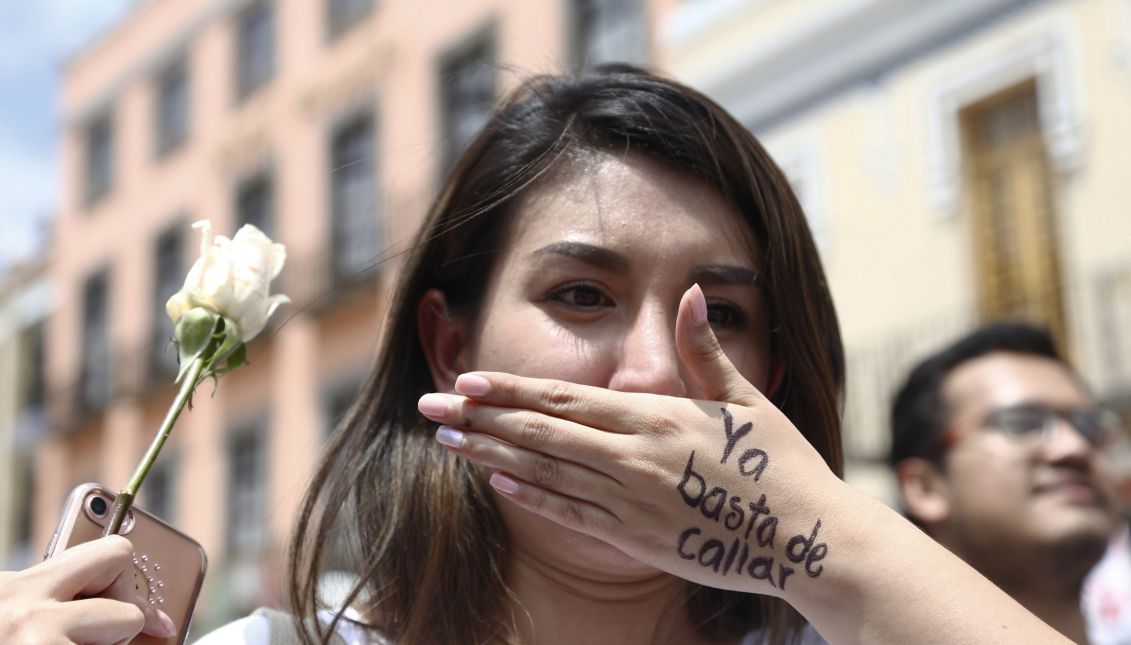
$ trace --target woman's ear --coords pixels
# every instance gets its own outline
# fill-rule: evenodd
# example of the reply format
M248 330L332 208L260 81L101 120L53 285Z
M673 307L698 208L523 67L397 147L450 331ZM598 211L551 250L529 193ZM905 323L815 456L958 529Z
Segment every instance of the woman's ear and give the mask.
M945 475L934 463L922 458L907 458L896 466L897 487L907 513L923 525L930 526L943 522L949 517L949 489Z
M417 310L417 330L434 384L439 391L449 392L453 390L456 377L467 370L465 351L467 342L467 333L465 321L449 312L444 294L437 289L430 289L420 299Z

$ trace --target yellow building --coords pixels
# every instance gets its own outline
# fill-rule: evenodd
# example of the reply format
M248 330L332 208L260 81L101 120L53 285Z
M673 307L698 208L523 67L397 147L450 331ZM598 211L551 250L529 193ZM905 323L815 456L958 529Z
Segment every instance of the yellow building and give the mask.
M677 76L719 100L759 136L792 179L818 235L849 352L849 393L846 414L849 479L882 496L887 496L886 470L878 465L887 448L887 414L890 397L912 361L980 320L1021 316L1048 324L1103 397L1126 408L1131 394L1131 219L1124 214L1131 195L1131 4L1125 0L787 0L679 2L663 25L663 63Z

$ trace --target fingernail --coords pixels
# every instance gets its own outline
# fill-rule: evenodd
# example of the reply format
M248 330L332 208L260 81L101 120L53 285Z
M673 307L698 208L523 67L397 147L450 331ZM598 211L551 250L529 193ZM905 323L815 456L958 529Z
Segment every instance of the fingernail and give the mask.
M177 631L176 627L172 619L164 612L158 609L157 614L160 623L164 630L164 637L171 637L176 635Z
M455 448L459 448L463 446L465 439L464 433L448 426L440 426L437 431L435 437L437 442L445 446Z
M421 397L418 402L418 409L423 415L431 417L441 417L446 415L449 410L449 399L442 394L430 393Z
M691 317L695 326L700 326L707 322L708 313L704 294L696 282L689 291Z
M489 480L490 485L501 493L511 495L517 492L519 485L515 480L511 479L500 473L493 473Z
M466 396L485 396L490 392L491 386L490 382L484 377L474 374L462 374L455 380L455 388L457 392Z

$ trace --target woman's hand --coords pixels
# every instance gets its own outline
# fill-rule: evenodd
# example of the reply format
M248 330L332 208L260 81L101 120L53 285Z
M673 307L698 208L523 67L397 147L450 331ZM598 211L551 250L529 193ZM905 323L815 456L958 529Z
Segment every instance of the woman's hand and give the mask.
M681 358L709 400L696 401L656 395L629 393L497 373L467 373L455 381L458 395L426 394L419 402L421 413L442 424L436 439L451 450L493 470L491 485L508 499L533 512L614 545L635 558L677 576L709 586L781 596L793 605L832 643L900 643L921 641L924 633L941 643L1054 643L1065 639L888 507L841 482L788 419L743 378L725 356L707 323L702 292L695 286L685 294L678 313L675 341Z
M111 536L75 546L50 559L22 571L0 573L0 642L4 645L58 643L104 644L126 643L140 632L160 638L172 637L177 633L173 622L165 613L151 607L134 593L132 575L132 544L122 536Z
M836 566L836 546L827 541L831 492L843 486L797 429L731 365L706 321L706 305L701 291L695 286L682 299L677 320L676 342L681 358L709 399L696 401L658 395L616 392L605 389L497 373L464 374L455 382L459 395L429 394L421 399L420 412L442 424L436 438L450 449L495 471L490 482L502 495L529 510L570 528L606 541L639 560L676 575L714 587L783 595L797 585L817 584L826 567Z

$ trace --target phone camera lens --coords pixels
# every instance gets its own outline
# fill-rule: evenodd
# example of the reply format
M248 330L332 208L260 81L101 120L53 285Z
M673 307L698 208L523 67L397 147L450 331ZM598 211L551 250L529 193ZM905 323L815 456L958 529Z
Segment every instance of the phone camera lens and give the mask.
M100 517L105 515L108 509L108 503L104 498L96 496L91 499L90 504L90 509L95 515Z

